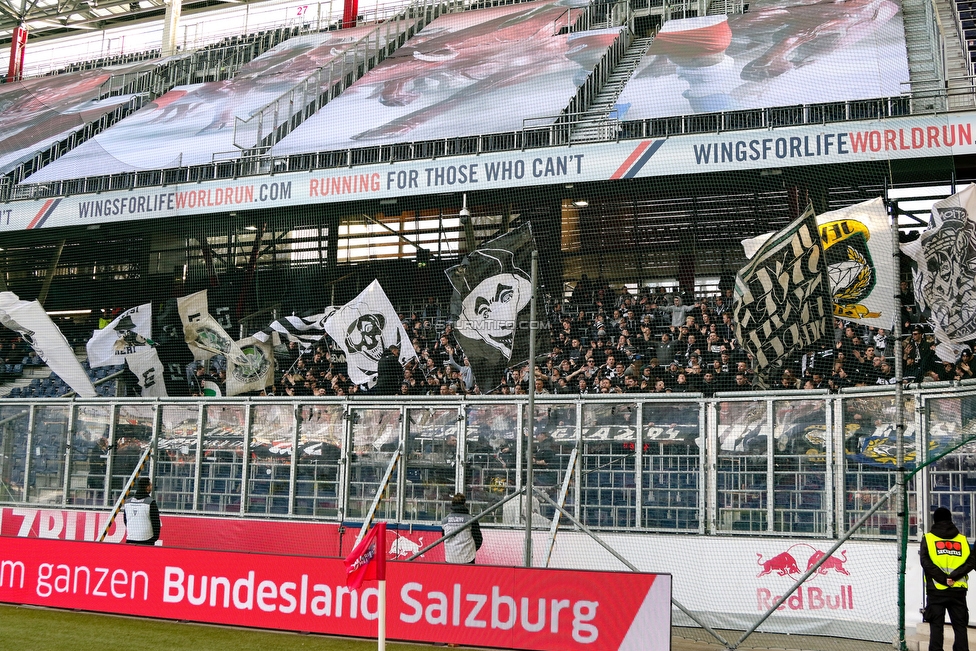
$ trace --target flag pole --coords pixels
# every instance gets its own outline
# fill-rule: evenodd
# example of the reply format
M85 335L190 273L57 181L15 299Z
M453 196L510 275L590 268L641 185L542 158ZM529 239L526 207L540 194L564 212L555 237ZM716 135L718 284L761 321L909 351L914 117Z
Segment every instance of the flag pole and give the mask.
M905 488L905 448L904 435L905 425L903 384L904 380L903 350L902 343L902 308L900 288L901 274L901 254L899 238L899 226L900 208L897 201L891 206L892 251L895 282L893 301L893 328L891 334L894 341L895 398L896 458L896 531L898 543L898 639L895 644L899 651L906 649L905 632L905 614L906 600L905 585L908 530L907 495ZM921 458L919 462L924 463L925 459Z
M526 485L527 489L524 498L525 533L524 550L524 567L532 567L532 527L533 511L531 507L533 498L533 447L534 427L535 375L537 296L538 251L533 249L531 259L531 294L529 328L529 340L528 391L527 440L525 448L526 474Z
M377 569L378 589L378 651L385 651L386 645L386 580L385 573L386 565L385 560L386 540L385 522L379 533L376 551L378 563Z

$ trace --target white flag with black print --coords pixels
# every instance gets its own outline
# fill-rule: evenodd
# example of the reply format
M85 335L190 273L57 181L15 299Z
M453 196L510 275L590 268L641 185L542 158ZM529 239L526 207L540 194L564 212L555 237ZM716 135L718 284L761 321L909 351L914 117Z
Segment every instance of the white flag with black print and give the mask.
M325 323L335 312L337 308L333 307L328 307L325 312L307 317L291 316L285 316L273 322L266 328L252 335L260 342L269 342L274 346L280 345L282 338L288 341L294 341L304 350L308 350L322 339L325 334Z
M816 218L811 206L801 216L762 244L750 262L737 273L733 314L736 338L745 350L754 356L758 367L757 379L762 387L774 383L773 370L782 368L796 355L815 345L832 338L832 302L827 267Z
M477 386L487 394L501 383L506 367L527 361L530 326L529 321L532 286L530 274L532 253L536 248L530 225L525 224L485 243L465 257L462 263L446 270L446 274L454 289L450 311L455 321L455 336L470 364ZM544 351L548 346L549 330L543 328L536 331L537 348Z
M917 263L914 280L915 296L920 308L930 310L929 320L937 339L942 342L958 344L976 339L976 185L972 184L963 190L933 205L929 227L918 240L903 245L902 250Z
M13 292L0 292L0 324L19 333L21 337L56 374L80 397L89 398L96 396L96 391L90 379L62 333L50 318L38 301L23 301Z
M274 366L273 345L269 342L263 342L255 337L248 337L235 343L236 350L227 356L226 394L232 396L253 391L261 391L274 383Z
M894 299L897 286L894 266L888 263L893 252L890 220L882 198L876 198L838 210L826 212L816 216L826 260L833 301L833 313L837 317L869 326L890 329L896 317ZM752 258L759 247L774 234L770 233L742 241L747 258Z
M155 348L149 347L148 348L126 355L125 360L130 370L137 378L141 391L141 397L167 397L168 395L164 381L165 371Z
M86 346L90 368L95 368L122 364L128 355L150 349L152 334L152 304L148 303L126 310L104 328L95 331Z
M193 294L177 299L178 311L183 324L185 341L193 354L195 360L205 361L216 355L229 355L234 349L234 341L217 321L209 313L206 289Z
M325 329L346 355L349 377L354 383L371 387L375 384L379 359L387 348L395 345L399 347L399 358L401 365L417 355L393 306L382 289L378 281L374 281L354 299L338 309L326 322Z

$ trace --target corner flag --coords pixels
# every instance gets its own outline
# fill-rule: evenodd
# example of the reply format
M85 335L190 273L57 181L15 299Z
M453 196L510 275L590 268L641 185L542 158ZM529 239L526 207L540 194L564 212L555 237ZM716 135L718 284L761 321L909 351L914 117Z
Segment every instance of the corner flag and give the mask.
M347 574L347 587L352 590L358 589L364 581L376 580L385 581L385 540L386 522L380 522L373 526L344 561Z

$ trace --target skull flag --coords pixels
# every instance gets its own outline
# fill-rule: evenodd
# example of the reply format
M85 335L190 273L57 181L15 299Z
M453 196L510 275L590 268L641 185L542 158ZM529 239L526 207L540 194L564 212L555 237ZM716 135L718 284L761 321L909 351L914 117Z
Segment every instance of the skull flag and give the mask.
M483 392L489 392L501 383L505 368L527 360L530 329L529 308L532 292L530 273L532 252L536 249L530 225L526 223L514 230L487 242L466 257L460 264L445 270L454 289L451 310L455 323L455 336L471 365L477 384ZM539 330L537 337L548 339L548 330ZM548 341L540 342L541 349L545 349Z
M930 309L930 322L939 341L957 344L976 339L976 185L972 184L960 192L934 204L929 227L918 240L904 245L902 250L916 261L918 268L915 272L914 282L916 299L922 308Z
M144 352L151 348L152 328L152 307L149 303L127 309L104 328L95 331L86 346L89 364L92 368L122 364L129 354Z
M772 371L784 367L792 357L832 335L832 304L826 258L823 251L817 223L812 207L808 207L803 215L767 240L759 249L747 266L740 270L736 278L733 317L736 337L744 349L755 357L758 368L757 376L761 386L767 386L773 382Z
M359 296L340 308L326 321L325 330L346 354L349 378L357 384L372 386L376 382L378 362L384 351L391 346L399 346L401 365L417 355L393 307L378 281L374 280Z

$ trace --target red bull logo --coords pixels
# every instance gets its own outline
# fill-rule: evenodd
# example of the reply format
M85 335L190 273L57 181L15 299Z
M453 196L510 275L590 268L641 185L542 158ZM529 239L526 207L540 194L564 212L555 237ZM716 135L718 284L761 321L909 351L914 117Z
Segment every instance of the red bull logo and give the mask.
M824 552L806 543L798 543L791 546L784 551L767 558L761 553L757 553L757 563L760 568L757 577L773 575L795 579L807 571L817 568L806 581L830 575L852 576L845 566L848 561L846 550L829 556ZM854 610L854 603L853 585L847 584L828 588L805 585L800 586L782 604L777 607L777 611ZM764 587L757 587L757 610L764 613L778 602L782 594L778 595L771 589ZM800 562L796 559L807 559L802 572Z

